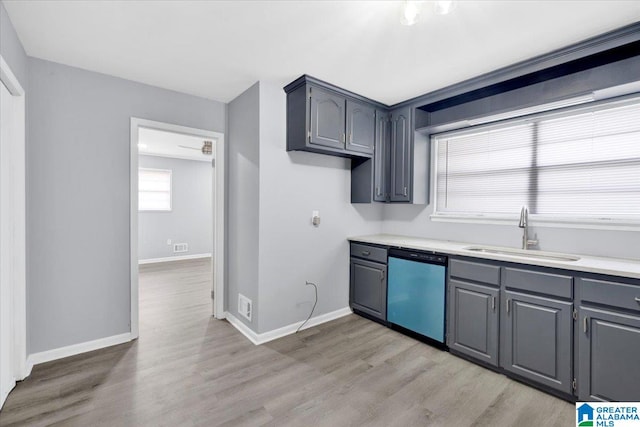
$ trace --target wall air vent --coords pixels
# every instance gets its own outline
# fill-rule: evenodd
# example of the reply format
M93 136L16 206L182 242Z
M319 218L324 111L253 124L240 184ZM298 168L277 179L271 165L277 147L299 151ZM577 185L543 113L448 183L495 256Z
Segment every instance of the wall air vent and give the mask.
M251 322L252 314L252 301L248 298L242 294L238 294L238 313L244 317Z

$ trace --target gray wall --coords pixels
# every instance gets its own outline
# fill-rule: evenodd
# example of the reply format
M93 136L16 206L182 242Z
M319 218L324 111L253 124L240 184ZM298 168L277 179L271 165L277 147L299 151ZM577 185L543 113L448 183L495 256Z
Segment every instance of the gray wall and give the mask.
M309 315L313 302L313 288L305 285L306 280L316 283L319 289L319 301L313 316L325 314L348 306L349 248L346 236L379 233L381 229L382 205L352 205L350 201L350 162L346 159L309 153L286 151L286 96L280 84L262 81L253 86L229 104L228 117L229 169L228 242L229 275L228 310L256 332L263 333L304 320ZM251 298L254 304L253 320L250 324L237 314L237 299L238 291ZM311 210L320 210L322 223L318 229L311 224Z
M257 333L258 330L258 313L262 308L258 302L259 278L258 274L259 254L258 250L259 238L260 193L262 186L260 179L260 146L259 85L256 83L228 104L228 130L227 134L228 148L228 157L226 167L228 173L227 190L227 235L228 249L227 256L227 310ZM237 307L238 293L241 293L253 301L252 322L238 315Z
M349 272L349 253L348 236L380 233L383 207L379 204L359 205L350 203L350 160L311 153L286 151L286 96L280 84L260 81L260 228L259 245L260 313L259 332L269 331L306 319L312 307L314 295L313 287L304 285L307 280L318 285L318 303L313 316L325 314L348 306ZM311 223L312 210L320 210L321 224L316 228Z
M27 78L28 58L11 22L3 3L0 1L0 53L14 73L25 91L27 90Z
M212 253L213 249L212 224L212 167L210 162L196 161L153 156L139 156L139 167L144 168L167 169L172 170L172 210L168 212L139 212L139 229L138 252L140 260L178 256ZM174 243L188 243L190 251L183 253L173 253L173 247ZM167 244L168 239L172 239L172 245Z
M30 130L27 151L27 243L29 254L27 261L28 285L28 343L30 354L128 332L130 318L129 177L130 117L136 117L209 130L224 132L225 115L224 104L46 61L30 58L28 64L30 91L27 109Z

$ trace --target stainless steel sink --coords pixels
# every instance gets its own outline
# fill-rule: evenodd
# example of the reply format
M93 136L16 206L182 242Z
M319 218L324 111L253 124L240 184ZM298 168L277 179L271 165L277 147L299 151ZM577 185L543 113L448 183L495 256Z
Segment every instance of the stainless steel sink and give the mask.
M470 246L463 248L463 249L475 252L494 254L524 258L542 259L556 261L574 262L580 260L580 257L569 255L546 252L530 250L525 250L506 248L498 248L482 246Z

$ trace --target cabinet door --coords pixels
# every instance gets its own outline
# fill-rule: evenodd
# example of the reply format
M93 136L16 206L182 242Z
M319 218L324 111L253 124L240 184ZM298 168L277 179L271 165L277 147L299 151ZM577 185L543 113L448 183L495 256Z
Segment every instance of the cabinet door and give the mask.
M388 113L379 110L376 114L376 134L375 138L374 169L374 200L381 202L388 201L389 197L390 155L390 122Z
M376 129L376 122L375 109L369 105L351 100L347 100L346 105L346 123L347 127L346 142L346 150L351 151L369 154L373 154Z
M390 201L395 202L411 202L411 197L412 135L413 133L411 119L411 112L410 108L402 108L391 113L391 188Z
M499 303L499 289L451 279L449 283L449 319L447 339L448 345L451 349L467 355L486 363L496 366L498 365Z
M344 149L345 145L345 98L326 90L313 86L310 90L310 130L309 143L322 146Z
M503 344L501 362L504 369L541 384L568 394L572 393L573 370L572 365L572 330L573 326L572 303L510 291L504 291L505 314L501 330L501 340Z
M579 334L578 344L579 374L577 381L580 401L640 401L640 317L636 316L595 309L581 307L577 333Z
M367 314L382 320L386 320L387 274L387 265L376 263L355 258L351 258L350 275L350 306Z

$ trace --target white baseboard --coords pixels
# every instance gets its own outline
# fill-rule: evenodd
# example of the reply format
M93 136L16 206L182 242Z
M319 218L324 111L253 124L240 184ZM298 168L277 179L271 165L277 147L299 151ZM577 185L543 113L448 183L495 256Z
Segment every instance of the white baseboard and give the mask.
M30 357L27 357L26 361L25 362L24 370L21 374L21 378L17 379L20 381L24 380L26 378L31 374L33 367L33 363Z
M267 332L258 334L252 330L230 313L226 312L226 318L229 322L233 326L250 340L254 345L260 345L283 337L295 333L303 321L298 322ZM352 314L352 310L348 307L340 309L311 318L301 330L309 328Z
M13 385L0 393L0 410L1 410L9 394L13 389L15 385L15 382L13 382Z
M96 350L131 341L132 337L130 332L122 334L108 337L100 339L49 350L29 355L27 361L27 365L30 371L32 366L39 364L72 356L83 353Z
M213 254L209 253L202 254L196 254L190 255L176 256L160 258L142 259L138 261L139 265L155 263L167 262L176 261L196 259L205 258L211 258Z
M240 332L254 344L259 345L260 344L259 339L259 335L248 327L232 314L226 311L225 315L225 319Z

